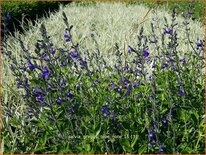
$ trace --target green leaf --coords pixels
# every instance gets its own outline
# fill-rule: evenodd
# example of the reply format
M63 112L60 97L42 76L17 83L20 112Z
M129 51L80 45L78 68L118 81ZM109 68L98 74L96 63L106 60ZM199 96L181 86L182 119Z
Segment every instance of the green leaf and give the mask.
M122 122L123 127L127 130L131 129L130 128L130 124L126 122Z
M135 135L135 136L132 141L131 145L132 149L136 143L138 139L138 135Z
M85 147L85 149L88 153L91 149L91 148L90 144L86 144Z
M142 145L138 150L138 153L141 154L144 152L147 147L146 145Z
M123 147L124 151L129 152L127 151L132 151L132 146L131 148L130 143L128 139L121 139L120 142L121 146Z
M95 129L94 131L95 133L95 137L97 137L101 131L101 123L99 123Z

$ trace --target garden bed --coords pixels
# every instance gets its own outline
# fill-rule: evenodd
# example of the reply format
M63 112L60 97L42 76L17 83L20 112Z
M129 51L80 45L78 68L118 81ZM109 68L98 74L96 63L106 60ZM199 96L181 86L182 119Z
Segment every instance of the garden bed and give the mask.
M146 7L142 5L129 5L125 3L98 3L86 7L73 4L65 7L61 6L59 12L51 14L49 18L42 18L36 21L36 25L31 27L23 33L15 32L13 36L9 36L3 40L3 50L5 58L3 62L3 131L4 153L93 153L97 154L146 153L204 153L204 66L204 24L193 20L193 15L186 11L183 15L177 14L175 9L169 14L165 10Z

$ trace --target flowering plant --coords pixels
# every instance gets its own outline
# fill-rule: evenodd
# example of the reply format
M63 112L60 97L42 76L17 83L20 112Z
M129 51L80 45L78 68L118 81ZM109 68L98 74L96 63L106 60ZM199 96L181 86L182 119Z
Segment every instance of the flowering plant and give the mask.
M63 13L63 18L66 28L63 34L66 44L63 48L56 48L46 30L46 28L43 23L40 28L41 34L41 39L37 40L34 52L29 51L24 45L23 41L19 38L22 51L18 62L13 54L4 46L4 54L10 62L10 68L16 80L16 86L22 92L22 96L26 104L26 109L23 118L25 118L25 124L20 124L7 110L7 117L14 124L15 120L22 128L27 138L22 141L21 136L18 138L19 144L9 153L104 153L188 153L202 153L204 142L203 124L204 106L204 78L203 74L204 62L203 54L204 48L204 40L199 39L195 42L191 42L189 24L190 14L184 13L185 22L184 23L188 46L193 50L183 55L179 53L178 33L176 19L176 13L174 8L172 15L172 21L170 25L165 17L165 28L161 30L161 39L157 36L155 22L151 23L151 36L145 35L143 26L140 30L137 37L138 47L128 45L127 61L123 56L123 53L117 43L115 46L116 54L115 66L108 65L97 46L94 53L85 52L73 40L72 31L73 25L70 25L65 13ZM6 141L10 131L5 128L3 133ZM9 152L13 147L8 143L5 148L5 152ZM149 47L149 44L153 45L156 51L152 52ZM13 130L19 129L18 125L14 125ZM30 143L35 139L35 144Z

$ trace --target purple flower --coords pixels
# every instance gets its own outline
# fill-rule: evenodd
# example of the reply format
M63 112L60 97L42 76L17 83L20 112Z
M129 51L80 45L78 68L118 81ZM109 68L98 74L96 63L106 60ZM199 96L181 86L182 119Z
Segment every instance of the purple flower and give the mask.
M26 68L24 65L21 69L25 72L27 68Z
M44 106L46 106L46 102L45 101L41 101L41 105Z
M162 121L163 126L164 125L167 125L167 119L165 117Z
M170 28L163 28L164 30L163 34L165 35L166 34L171 34L172 33L172 29Z
M126 79L124 81L124 85L126 85L130 83L130 81Z
M18 81L16 85L17 88L19 89L22 85L22 83Z
M116 125L116 127L118 130L121 126L122 125L118 122Z
M144 49L143 53L144 57L148 57L149 55L149 48L148 47Z
M184 90L183 86L180 86L179 90L178 91L178 95L180 96L184 95Z
M74 111L78 106L77 102L75 101L73 108Z
M155 145L155 143L151 141L149 141L148 146L150 146L150 147Z
M159 153L164 153L164 148L165 147L161 146L159 148Z
M11 20L11 16L10 12L7 12L5 16L6 20L9 20L7 21Z
M115 71L116 70L118 70L118 68L116 64L114 66Z
M31 71L32 71L36 68L35 67L30 61L31 60L27 60L28 66Z
M67 93L67 97L70 99L74 98L73 97L73 96L70 92L69 90Z
M113 87L115 85L113 81L110 81L110 87Z
M77 86L77 90L80 90L81 86L81 84L78 84Z
M169 61L168 59L169 62L174 62L174 59L170 57L168 57Z
M36 99L42 101L44 101L44 97L45 95L41 93L37 92L36 95L37 95Z
M70 53L69 51L69 56L73 59L80 60L81 59L77 52L75 51L71 51Z
M42 55L42 59L46 61L50 60L49 59L49 58L45 53Z
M189 14L193 14L193 11L192 10L188 10L187 13Z
M140 84L140 82L133 82L132 84L132 88L133 86L134 88L139 86Z
M68 30L65 30L64 35L64 39L65 37L66 42L70 42L71 40L71 38Z
M92 83L92 87L93 87L97 86L98 80L96 80Z
M50 53L53 55L54 55L56 51L55 50L55 49L51 47L50 49Z
M105 118L106 116L107 118L108 114L109 108L108 110L107 106L102 106L102 109L101 110Z
M10 112L6 112L6 116L11 118L12 116Z
M62 87L66 86L66 84L63 78L61 84Z
M135 51L131 46L128 46L128 53L130 54Z
M182 60L181 58L182 64L186 64L186 58L183 58Z
M154 131L150 130L149 131L149 137L152 141L155 137L155 135Z
M168 65L169 64L163 63L162 65L162 69L166 68Z
M125 94L130 94L131 93L131 89L129 85L127 88L127 93Z
M172 68L174 71L176 68L176 66L173 65Z
M57 104L61 104L62 102L62 100L59 96L57 100L56 99Z
M118 87L114 89L116 93L117 92L121 92L121 89Z
M84 69L87 63L86 58L84 59L86 60L82 60L80 63L81 67L81 69Z
M149 78L150 81L154 80L153 79L152 75L150 75Z
M204 44L203 46L203 40L198 40L196 44L197 44L197 49L203 48Z
M155 40L149 40L149 43L153 43L151 44L156 43L157 43L157 42L156 38Z
M156 64L155 61L152 65L152 68L155 68Z
M42 77L47 79L50 73L47 69L47 67L45 65L43 68Z

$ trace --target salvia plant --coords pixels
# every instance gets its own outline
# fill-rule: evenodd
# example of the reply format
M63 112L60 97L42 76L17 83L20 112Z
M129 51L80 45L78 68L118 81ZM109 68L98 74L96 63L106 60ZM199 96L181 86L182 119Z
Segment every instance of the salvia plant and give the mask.
M63 11L63 18L65 25L65 31L61 32L66 44L61 48L56 48L47 32L46 28L43 23L40 28L41 35L36 42L34 51L29 51L20 37L18 38L22 52L17 60L12 51L7 50L7 44L3 45L5 58L9 61L11 70L16 82L16 86L21 93L22 97L26 104L22 118L17 118L11 113L9 108L3 108L4 115L3 116L4 126L3 130L4 148L4 153L204 153L204 76L203 72L204 66L204 40L197 37L195 43L191 37L189 23L192 14L186 12L183 14L186 43L193 50L182 53L178 48L179 44L178 40L180 36L178 34L176 18L176 13L175 8L173 9L171 21L164 17L165 23L164 29L160 29L160 34L157 34L158 24L155 20L151 22L151 31L150 35L145 35L143 26L140 28L137 36L137 46L128 45L127 59L125 59L122 51L117 44L113 46L116 48L114 66L108 65L98 46L97 41L93 53L81 48L78 43L73 41L72 31L73 25L70 25L65 13ZM151 51L148 45L153 45L155 50ZM95 43L95 33L91 36ZM24 119L23 124L20 119Z

